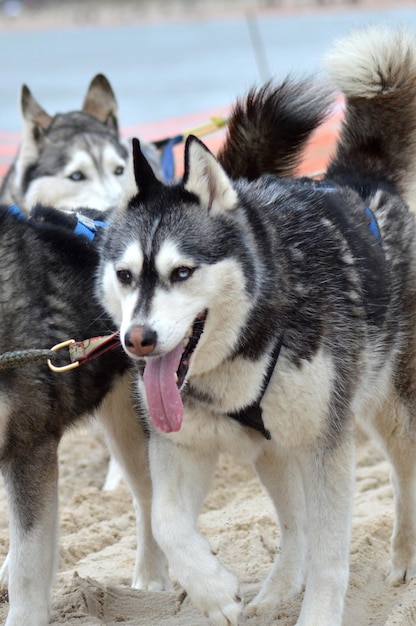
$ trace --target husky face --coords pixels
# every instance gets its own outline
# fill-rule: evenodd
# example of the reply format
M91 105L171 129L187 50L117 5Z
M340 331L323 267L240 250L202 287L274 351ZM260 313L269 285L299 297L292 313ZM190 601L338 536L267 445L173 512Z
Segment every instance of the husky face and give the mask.
M242 259L244 249L230 215L237 201L236 195L220 169L213 175L218 162L200 144L196 149L193 169L186 173L184 186L163 187L163 192L169 196L169 211L162 210L159 194L162 184L157 181L135 140L133 158L133 169L130 173L128 207L115 214L111 238L104 245L101 297L119 324L121 339L126 352L134 358L147 360L143 382L154 390L155 383L170 391L169 405L176 403L179 409L161 426L162 430L178 430L182 422L182 404L179 393L189 375L200 375L214 368L232 353L250 307L247 295L245 272L250 276L250 261ZM205 171L205 178L200 185L199 152L214 171ZM119 229L129 229L132 236L121 250L118 246L127 239L120 236ZM156 398L155 402L162 402L161 393L147 393L147 398ZM162 414L161 407L150 407L152 414Z
M17 203L26 214L38 202L64 210L70 210L81 206L102 210L113 208L117 203L121 193L121 183L127 159L127 150L119 135L116 100L110 84L103 75L97 75L90 84L81 110L50 116L39 104L24 84L21 95L21 109L23 124L23 135L17 158L6 175L0 190L0 200L5 203Z
M53 137L45 143L42 157L37 164L30 168L22 166L22 190L24 194L26 206L33 206L40 201L62 210L70 210L76 207L92 207L98 210L105 210L117 205L122 189L121 182L123 177L126 161L126 151L123 146L111 138L93 134L88 131L74 138L68 137L68 140L54 141Z

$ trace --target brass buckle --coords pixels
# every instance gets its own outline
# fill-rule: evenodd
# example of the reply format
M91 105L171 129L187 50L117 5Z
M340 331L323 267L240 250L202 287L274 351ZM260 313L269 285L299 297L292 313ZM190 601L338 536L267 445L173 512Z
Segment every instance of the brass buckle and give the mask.
M65 372L76 368L80 365L79 361L76 361L63 366L55 366L48 358L47 363L51 371L60 373L61 372ZM70 339L57 344L50 350L55 351L60 350L76 342L74 339Z

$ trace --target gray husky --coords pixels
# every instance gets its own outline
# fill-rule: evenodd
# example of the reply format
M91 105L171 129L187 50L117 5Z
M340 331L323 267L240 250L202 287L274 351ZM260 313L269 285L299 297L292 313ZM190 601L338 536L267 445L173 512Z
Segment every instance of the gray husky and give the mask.
M20 103L23 126L22 140L17 156L6 175L0 189L0 203L17 204L26 215L38 202L66 211L81 207L89 207L102 211L111 210L119 202L127 156L127 146L120 136L118 114L118 104L113 90L107 78L98 73L89 84L81 110L50 115L37 101L26 85L22 86ZM112 458L103 489L112 489L117 485L121 477L120 469ZM158 176L161 176L159 152L153 144L146 143L146 152Z
M1 287L0 366L0 465L7 491L10 516L10 543L8 556L0 574L1 583L7 585L10 605L6 626L46 626L49 620L50 593L58 561L58 473L57 454L59 442L64 432L83 417L95 412L105 431L112 455L120 464L133 495L138 516L138 542L133 587L145 589L164 589L169 583L165 558L152 536L148 504L151 492L146 439L131 398L131 365L119 347L74 369L57 373L49 368L43 352L67 339L79 341L112 334L113 322L94 298L94 283L98 260L97 245L56 222L63 212L38 207L33 217L27 220L14 209L2 206L0 210L0 281ZM68 350L61 349L51 362L55 367L69 364ZM36 356L36 362L23 358L28 352Z
M2 206L0 210L0 316L0 466L5 480L10 508L10 552L0 573L0 582L8 584L10 605L6 626L46 626L49 614L50 590L57 565L58 543L57 482L57 449L62 434L85 415L95 412L105 431L112 455L120 463L132 492L138 514L136 562L132 587L151 590L170 588L166 559L153 537L151 529L151 488L146 435L131 400L133 361L126 356L121 347L68 372L53 373L46 364L46 358L40 363L12 363L13 367L7 367L10 352L32 349L48 349L66 339L82 340L112 333L116 325L95 298L95 280L99 259L97 246L105 231L99 212L94 238L79 235L78 217L73 214L39 206L32 210L29 219L15 207ZM230 120L230 131L223 150L224 160L234 164L234 173L257 176L259 162L272 173L282 171L283 165L274 165L275 155L285 159L287 175L294 169L303 146L310 134L322 121L326 106L319 91L288 83L274 89L270 87L251 92L248 97L237 104ZM55 365L68 362L67 348L57 352ZM249 166L254 144L259 146L258 158ZM239 138L242 133L245 139L244 147Z
M22 141L16 158L6 175L0 189L0 202L18 205L26 214L38 202L69 211L77 207L90 207L100 210L112 209L117 203L121 193L123 176L127 157L127 147L120 137L118 118L118 105L110 83L104 75L98 73L90 83L81 110L49 115L34 97L26 85L22 86L20 106L23 124ZM159 171L159 153L150 142L146 147L156 171Z
M167 557L172 572L196 606L218 625L237 624L242 607L238 581L219 561L197 529L196 521L220 452L230 452L253 463L277 510L281 535L280 552L264 584L245 611L251 615L273 610L306 587L297 626L341 626L347 584L354 474L354 416L376 432L392 462L396 503L390 583L405 580L416 574L416 370L416 223L405 202L413 194L416 148L416 40L406 33L372 30L357 33L336 46L329 59L330 74L346 97L346 115L336 152L322 181L290 178L288 164L297 154L298 146L275 147L282 177L264 174L253 143L253 165L242 159L239 172L226 147L217 159L193 136L185 146L185 173L182 181L167 187L156 179L136 140L122 202L104 239L98 285L99 296L119 327L123 348L145 370L136 377L150 433L149 452L153 491L152 522L154 535ZM301 118L320 98L328 103L328 92L314 83L303 101L294 96L292 104ZM241 149L245 151L246 132L241 128ZM285 90L296 89L296 83L289 81Z

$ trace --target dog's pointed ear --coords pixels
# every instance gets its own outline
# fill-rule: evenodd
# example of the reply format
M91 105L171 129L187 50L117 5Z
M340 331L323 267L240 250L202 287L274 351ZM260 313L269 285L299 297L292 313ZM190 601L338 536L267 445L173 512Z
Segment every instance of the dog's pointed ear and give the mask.
M23 125L22 132L22 140L19 149L19 157L16 161L15 166L15 182L16 188L19 188L23 180L24 172L29 166L37 161L43 145L44 136L53 121L53 117L48 114L41 106L33 96L29 89L26 85L22 85L20 97L20 107Z
M227 211L233 208L237 205L238 199L237 194L233 187L231 182L224 170L214 156L202 142L197 137L190 135L187 139L185 147L185 171L183 181L184 188L198 197L202 205L212 212L222 212Z
M41 106L33 96L26 84L22 85L20 103L21 112L24 124L31 127L32 129L36 129L41 134L48 129L53 119ZM36 131L34 130L34 138L37 140Z
M137 138L133 138L131 145L132 149L128 161L124 178L123 187L123 195L122 204L127 205L131 199L139 194L145 196L153 186L162 184L158 179L142 151L140 146L140 142Z
M134 178L138 191L145 196L152 187L161 185L161 183L156 176L152 168L141 149L140 141L136 138L132 138L132 161Z
M106 125L118 135L119 131L118 124L118 106L114 92L107 78L102 74L97 74L92 80L88 88L83 104L82 111L90 115Z

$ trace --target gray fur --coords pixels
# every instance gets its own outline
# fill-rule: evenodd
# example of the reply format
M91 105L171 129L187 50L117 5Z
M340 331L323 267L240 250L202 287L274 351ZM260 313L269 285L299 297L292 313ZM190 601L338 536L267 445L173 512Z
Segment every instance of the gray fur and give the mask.
M26 85L22 86L20 103L23 127L22 139L17 156L4 177L0 190L0 202L7 204L17 204L27 215L38 201L65 210L72 210L80 206L104 210L112 209L118 201L121 191L121 183L127 159L127 148L119 133L118 106L112 87L104 75L98 74L91 80L81 110L49 115L34 97ZM147 142L146 150L156 172L160 176L160 154L153 144Z
M113 456L120 462L141 513L137 560L133 583L134 587L160 589L168 584L165 560L152 536L149 511L146 504L150 497L150 478L148 468L146 439L133 406L131 395L131 367L121 349L117 349L67 373L53 373L45 363L24 364L0 370L0 466L7 490L10 515L10 544L8 557L0 572L0 582L8 588L10 606L6 626L45 626L49 621L49 601L58 559L58 474L57 453L60 440L66 430L97 410L97 417L102 424ZM0 354L19 350L48 349L66 339L82 340L111 333L115 325L94 298L94 279L98 259L95 245L72 233L52 220L19 220L3 205L0 209L0 270L1 296ZM68 350L57 353L55 365L63 365L69 362Z
M10 552L0 572L0 583L8 587L10 607L6 626L44 626L48 623L50 591L58 561L57 466L57 450L60 439L65 430L96 409L98 419L102 422L112 454L122 465L141 515L138 540L138 551L133 583L135 588L158 590L169 587L165 558L153 538L150 526L150 490L146 441L130 400L130 364L119 350L64 375L52 373L46 365L32 364L0 371L0 465L5 480L10 506ZM95 246L72 234L72 216L41 207L32 210L29 221L21 221L3 206L0 210L0 266L2 329L0 333L0 353L29 348L48 348L66 338L82 339L111 332L115 326L95 300L92 288L98 259ZM71 139L65 133L64 115L51 118L33 98L28 90L24 88L22 105L26 115L39 127L40 137L54 122L57 133L64 142ZM99 81L94 81L93 98L88 103L88 111L73 113L80 126L94 112L102 119L88 120L87 128L99 128L105 117L95 109ZM57 360L67 362L66 350ZM112 132L116 132L115 120L111 119Z
M245 610L250 615L277 608L307 586L297 626L340 626L348 580L348 559L354 472L354 416L379 437L392 462L396 504L389 583L408 579L416 574L416 456L415 409L416 226L405 200L411 197L415 155L416 41L402 32L372 30L352 34L332 55L332 77L346 96L346 116L337 149L323 181L275 177L263 172L278 171L276 164L265 164L263 148L244 140L251 133L244 126L272 119L260 108L274 103L276 118L294 111L293 127L305 113L304 82L285 81L280 87L266 86L258 95L250 93L240 142L229 141L222 152L222 164L195 138L188 139L185 151L184 180L169 187L156 180L136 141L133 145L133 158L122 204L116 212L101 252L98 294L119 327L123 346L132 359L144 363L144 374L137 377L139 396L149 414L151 472L153 484L153 530L174 574L192 600L216 625L237 624L241 608L237 578L222 566L196 528L196 519L220 452L226 451L253 462L276 507L281 531L281 551L261 590ZM235 413L257 401L277 340L283 333L282 347L272 377L260 399L263 423L272 440L235 419ZM309 133L276 147L283 174ZM329 102L324 89L321 112L318 107L320 86L311 84L306 92L313 102L309 119L321 120ZM246 167L244 157L231 159L237 145L254 166ZM251 181L239 177L257 169L263 170ZM252 102L259 107L258 116L248 113ZM172 383L176 366L180 391Z

